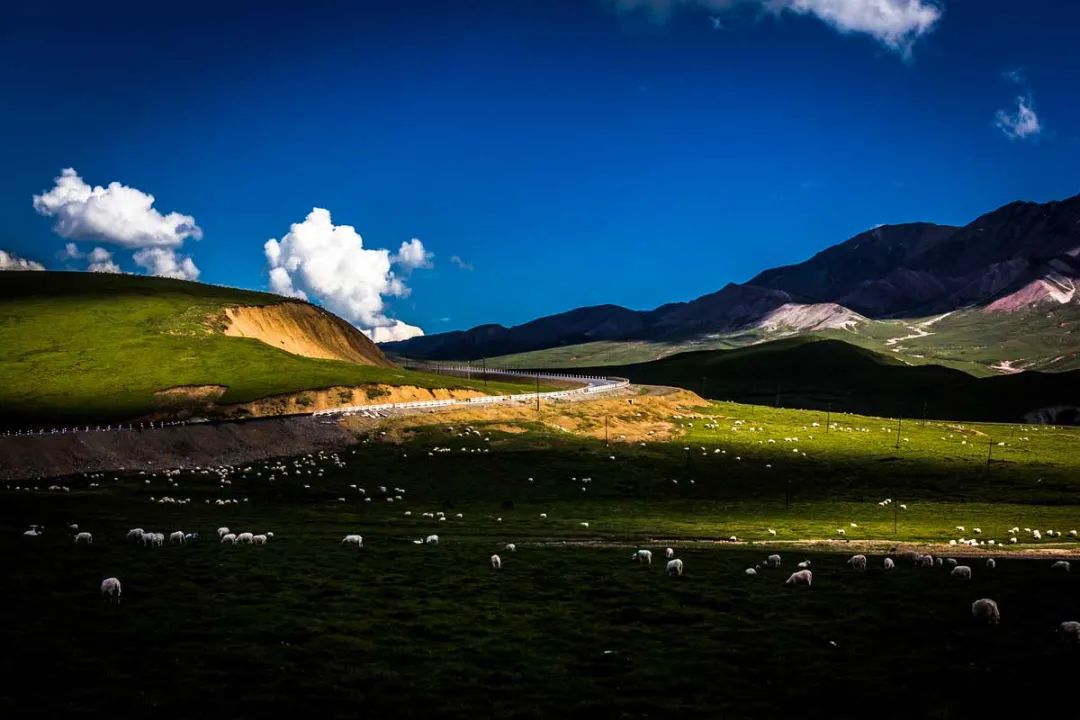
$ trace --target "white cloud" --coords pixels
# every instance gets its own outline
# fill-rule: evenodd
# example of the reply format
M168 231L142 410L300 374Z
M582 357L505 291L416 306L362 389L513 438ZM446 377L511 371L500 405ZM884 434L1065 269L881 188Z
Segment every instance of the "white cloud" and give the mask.
M919 38L932 30L943 14L943 8L934 0L613 0L617 8L624 10L645 9L659 19L663 19L676 7L700 7L715 12L723 12L739 6L753 5L778 15L788 12L816 17L842 33L861 33L869 35L885 46L906 56ZM710 18L715 27L720 18Z
M995 125L1007 138L1023 140L1033 139L1041 133L1043 128L1035 111L1033 101L1030 95L1016 97L1016 109L1012 111L1003 109L998 111L995 116Z
M42 271L46 268L40 263L22 258L0 249L0 271Z
M427 268L431 268L434 254L427 251L419 239L414 238L410 240L402 243L398 252L391 259L392 263L399 264L404 268L408 270Z
M88 185L73 168L66 168L54 180L54 186L49 190L33 197L33 207L40 215L55 218L54 231L62 237L77 241L93 241L111 244L134 251L133 258L136 264L154 275L191 280L197 279L200 273L190 256L177 254L187 238L202 239L202 232L192 216L171 211L164 215L154 208L155 196L114 181L106 187ZM64 259L89 258L89 270L95 272L119 272L120 268L109 251L97 247L87 255L73 242L68 242L60 256Z
M474 268L472 264L465 261L460 257L456 255L450 257L450 262L454 265L460 269L468 271L472 271Z
M106 273L111 273L116 274L121 273L121 269L117 263L113 260L111 252L101 247L96 247L87 255L88 263L87 271L91 272Z
M377 342L403 339L423 334L423 330L387 316L384 297L406 297L410 291L392 269L397 265L404 271L430 266L431 255L417 238L404 243L396 254L391 254L389 250L365 248L361 237L353 226L333 224L330 211L315 207L302 222L292 224L289 231L281 240L269 239L263 247L270 267L270 287L277 294L304 299L315 297L328 309L350 321Z

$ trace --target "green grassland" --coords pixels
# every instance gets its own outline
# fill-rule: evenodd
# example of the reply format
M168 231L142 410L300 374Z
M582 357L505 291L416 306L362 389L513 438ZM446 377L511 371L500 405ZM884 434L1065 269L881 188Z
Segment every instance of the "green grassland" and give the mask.
M339 385L387 384L481 389L493 393L522 391L522 384L478 381L398 369L364 366L342 361L310 359L279 350L254 339L228 337L212 330L205 320L228 305L269 305L283 300L279 296L158 278L74 273L38 273L0 274L0 402L6 422L46 421L50 422L119 420L141 416L161 408L153 393L166 388L189 385L227 385L221 404L237 403L275 395Z
M448 424L413 428L402 445L370 440L340 454L344 468L325 458L273 461L230 475L230 486L203 472L184 472L170 481L150 474L61 479L71 492L0 488L0 551L7 560L0 614L19 621L0 624L0 712L12 717L126 716L255 718L287 714L514 718L719 717L999 717L1009 712L1036 712L1076 675L1080 649L1062 644L1052 631L1060 621L1080 619L1080 577L1050 572L1050 558L1021 559L1022 549L1080 550L1074 539L1037 542L1021 531L1019 544L999 549L996 571L972 557L973 581L953 580L945 569L917 570L903 560L891 574L881 570L881 555L899 542L945 542L979 525L982 538L1004 540L1011 526L1065 530L1080 526L1080 430L1043 426L902 422L872 417L833 415L813 412L716 403L669 418L683 432L674 442L610 443L552 432L542 419L472 424L478 435ZM135 526L165 532L181 528L204 536L192 545L151 550L125 543L124 531ZM835 538L841 526L852 548L876 541L868 574L853 573L843 563L853 550L794 547L787 542ZM217 526L276 534L267 546L220 546L212 533ZM997 628L972 624L969 607L979 597L994 597L1003 611ZM96 587L111 574L125 583L121 608L102 608ZM815 585L797 590L782 585L796 561L812 559ZM775 550L784 556L784 567L750 578L742 572ZM662 550L672 545L687 567L682 578L664 577ZM94 546L76 546L62 529L70 521L95 534ZM631 551L642 545L657 553L650 569L629 562ZM46 535L35 539L18 535L31 522L46 524ZM363 551L340 546L345 533L363 534ZM403 500L387 503L377 486L405 489ZM192 498L187 506L150 502L164 495ZM429 532L441 535L437 548L412 544ZM488 558L498 552L504 569L492 571ZM445 511L445 522L421 516ZM742 543L717 543L734 534Z

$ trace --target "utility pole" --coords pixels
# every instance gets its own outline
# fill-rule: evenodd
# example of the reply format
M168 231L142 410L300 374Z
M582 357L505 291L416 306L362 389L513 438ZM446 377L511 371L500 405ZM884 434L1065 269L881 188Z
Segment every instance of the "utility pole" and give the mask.
M540 411L540 377L538 372L536 375L536 409L539 414Z
M992 451L993 446L993 442L992 437L988 442L988 450L986 468L987 473L989 472L991 463Z
M829 432L829 428L831 423L831 401L827 406L826 434L830 433Z
M902 418L898 417L896 442L895 445L896 449L899 449L900 445L900 437L902 421Z
M482 358L483 379L485 390L487 389L487 381L486 362L486 358Z

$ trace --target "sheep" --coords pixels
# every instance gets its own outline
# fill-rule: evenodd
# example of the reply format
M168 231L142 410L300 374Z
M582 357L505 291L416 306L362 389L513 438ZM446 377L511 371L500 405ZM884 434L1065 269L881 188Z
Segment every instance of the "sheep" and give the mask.
M768 555L767 562L768 567L772 568L776 568L780 567L781 563L781 556L777 554Z
M851 557L846 563L853 569L860 572L865 572L867 565L867 559L865 555L858 554Z
M669 547L665 549L665 558L669 560L674 558L675 552L673 548Z
M236 544L236 535L232 533L227 533L222 535L220 539L220 544Z
M1039 530L1034 530L1032 533L1034 541L1035 540L1041 540L1042 536Z
M93 538L91 533L87 532L79 532L74 538L74 544L93 544Z
M177 531L169 534L169 540L170 544L184 544L186 540L185 534L181 531Z
M666 574L669 576L682 576L684 571L684 565L682 560L677 558L669 561L666 566Z
M992 570L996 568L996 560L993 558L988 558L985 563L987 570Z
M754 576L758 575L757 569L753 568L748 568L745 570L745 574L749 576Z
M644 549L639 549L632 555L632 560L639 562L643 562L651 567L652 558L652 554L650 550Z
M142 528L134 528L129 530L126 534L125 539L130 540L141 540L145 532Z
M785 585L802 585L811 586L812 582L812 572L807 569L803 569L794 573L785 581Z
M355 545L359 550L363 545L363 539L361 535L355 534L348 534L342 539L341 544L346 545Z
M928 554L917 554L915 557L915 562L917 567L933 567L934 563L934 559L932 555Z
M958 565L958 561L954 558L946 558L944 561L944 566L951 568L956 568Z
M768 528L767 532L772 536L775 537L777 534L776 530L772 528Z
M244 532L236 535L236 540L238 544L253 544L253 533L249 532Z
M895 567L895 563L891 557L885 557L883 562L884 570L888 571L889 570L893 570Z
M497 570L501 570L501 559L498 554L493 554L490 559L491 563L493 569Z
M121 594L121 584L119 580L113 576L102 581L100 588L104 603L119 605Z
M253 544L258 545L264 545L267 543L268 535L264 534L253 535Z
M507 543L502 548L507 552L517 552L517 546L513 543Z
M804 560L797 564L797 569L802 570L808 569L812 563L808 560Z
M960 565L956 565L950 572L949 576L967 580L971 580L972 575L970 566Z
M217 532L219 539L226 535L232 533L228 527L218 527Z
M143 536L145 540L148 537L150 547L163 547L165 539L164 533L148 533Z
M439 536L434 534L426 537L424 543L428 545L439 545Z
M997 604L993 599L984 598L975 601L972 606L972 616L975 621L990 624L998 624L1000 621L1000 612Z
M1057 631L1062 641L1074 644L1080 644L1080 622L1072 621L1065 621L1058 626Z
M1051 566L1051 570L1066 573L1071 573L1071 565L1068 561L1060 560L1055 562Z

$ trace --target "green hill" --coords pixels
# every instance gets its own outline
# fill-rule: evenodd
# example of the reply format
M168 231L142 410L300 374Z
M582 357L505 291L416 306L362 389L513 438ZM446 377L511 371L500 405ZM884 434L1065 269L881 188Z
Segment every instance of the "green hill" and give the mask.
M0 423L16 427L30 422L101 421L129 419L154 414L203 410L188 403L180 409L160 391L191 386L219 386L218 406L319 388L382 384L440 388L485 388L482 382L403 370L393 365L360 332L323 310L275 295L168 279L123 275L53 272L0 272ZM298 333L305 337L282 337L274 342L299 341L334 359L320 359L284 351L253 337L232 337L223 333L229 322L225 310L240 307L277 309L270 315L290 321L269 327L269 331ZM489 382L488 392L520 388L511 384ZM299 319L288 317L285 307L292 306Z
M681 353L650 362L583 369L592 372L623 376L635 382L679 386L713 399L792 407L822 409L877 415L1008 422L1023 419L1025 414L1049 408L1066 408L1048 415L1058 422L1075 421L1076 408L1080 405L1080 372L1050 373L1033 372L982 378L954 369L932 365L911 366L893 357L839 341L803 337L786 339L738 349Z

